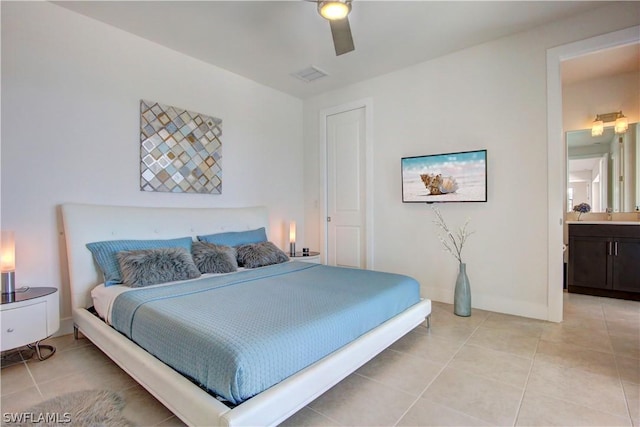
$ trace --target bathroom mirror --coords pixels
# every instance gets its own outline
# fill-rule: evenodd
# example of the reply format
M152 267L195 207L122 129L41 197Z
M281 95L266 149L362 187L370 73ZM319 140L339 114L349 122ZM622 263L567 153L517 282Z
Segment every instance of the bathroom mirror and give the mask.
M606 127L602 136L592 138L590 129L579 130L566 132L567 160L567 178L566 182L567 198L566 211L571 211L575 205L585 202L589 204L592 212L606 212L609 207L612 212L634 212L640 203L640 180L637 172L640 168L639 144L640 140L637 123L632 123L624 134L615 134L612 127Z

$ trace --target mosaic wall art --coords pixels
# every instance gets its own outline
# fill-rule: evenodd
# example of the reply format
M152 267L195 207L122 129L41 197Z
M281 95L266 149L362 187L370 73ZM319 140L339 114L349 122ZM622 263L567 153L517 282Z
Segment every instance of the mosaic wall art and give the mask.
M153 101L141 100L140 104L141 178L140 183L142 191L206 193L213 194L222 194L222 173L221 169L222 143L220 139L222 134L222 120L217 118L158 103Z

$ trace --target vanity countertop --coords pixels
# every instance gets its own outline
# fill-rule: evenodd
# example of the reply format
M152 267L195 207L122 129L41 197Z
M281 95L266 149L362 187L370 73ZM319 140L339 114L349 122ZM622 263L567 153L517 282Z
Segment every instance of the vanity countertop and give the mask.
M567 224L591 224L614 225L636 225L640 226L640 221L620 221L594 220L592 221L586 220L584 221L566 221Z

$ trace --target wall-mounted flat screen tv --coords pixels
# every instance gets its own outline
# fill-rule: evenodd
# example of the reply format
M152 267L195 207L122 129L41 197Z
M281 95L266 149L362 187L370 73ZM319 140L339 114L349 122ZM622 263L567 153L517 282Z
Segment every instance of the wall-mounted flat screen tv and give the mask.
M402 188L402 202L409 203L456 202L487 202L487 150L478 150L463 152L407 157L401 158Z

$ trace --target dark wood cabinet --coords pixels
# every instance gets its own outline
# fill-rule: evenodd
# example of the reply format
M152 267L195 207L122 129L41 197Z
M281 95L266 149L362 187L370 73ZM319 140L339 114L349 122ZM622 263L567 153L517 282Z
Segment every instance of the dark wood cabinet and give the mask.
M629 299L640 300L640 225L580 224L569 224L569 260L568 291L579 293Z

